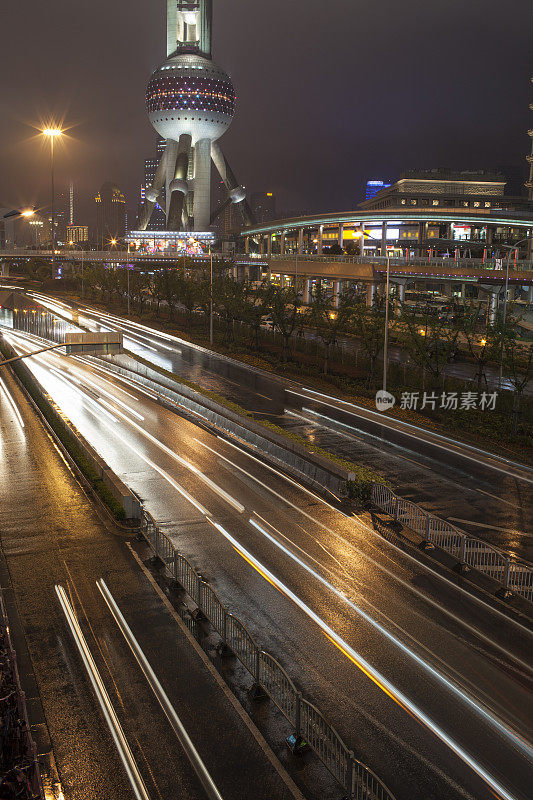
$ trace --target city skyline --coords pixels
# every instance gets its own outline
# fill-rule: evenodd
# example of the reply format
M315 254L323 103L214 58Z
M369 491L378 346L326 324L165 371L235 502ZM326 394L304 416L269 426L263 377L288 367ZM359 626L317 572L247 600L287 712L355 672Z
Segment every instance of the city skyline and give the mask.
M270 189L279 197L279 206L307 211L353 207L361 198L364 183L371 177L396 176L406 168L479 168L500 165L520 169L526 180L524 157L529 147L527 136L530 97L527 18L533 16L529 2L515 0L502 9L497 2L485 3L481 25L480 10L438 0L425 10L409 0L401 4L386 2L378 9L355 9L352 3L338 2L334 17L314 0L308 2L305 14L280 2L251 8L241 0L227 0L215 6L216 45L214 56L233 76L239 91L235 123L224 139L229 159L250 191ZM57 154L58 183L76 180L80 219L87 216L91 198L105 179L122 186L132 208L142 177L142 153L153 151L153 131L146 120L141 91L153 69L163 59L164 2L146 25L140 4L115 3L112 9L97 1L88 19L83 8L71 22L62 15L61 49L54 47L54 17L41 15L37 2L29 1L30 18L47 43L43 66L33 53L11 78L5 90L2 202L13 205L42 201L47 195L47 172L43 154L30 126L51 115L63 117L70 133ZM26 20L22 10L10 6L6 23L17 33ZM507 59L505 88L499 88L501 58L512 44L513 59ZM440 42L450 41L450 50L432 48L431 41L438 26ZM7 41L2 54L5 72L14 59ZM272 60L267 41L275 35L280 56ZM249 32L260 29L264 50ZM331 52L336 37L335 58L322 59L321 52ZM94 41L99 41L97 64L91 54ZM290 159L285 155L297 141L298 147ZM66 57L71 65L67 73L61 68ZM466 47L457 54L456 43L463 41ZM268 79L260 79L268 62ZM295 42L292 32L301 32Z

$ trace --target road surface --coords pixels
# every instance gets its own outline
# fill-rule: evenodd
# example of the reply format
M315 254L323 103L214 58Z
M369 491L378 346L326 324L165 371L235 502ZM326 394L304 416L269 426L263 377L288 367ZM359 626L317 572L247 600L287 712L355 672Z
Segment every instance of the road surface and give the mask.
M28 365L56 402L123 480L143 499L150 513L267 650L277 657L309 698L323 711L352 748L391 788L398 800L454 798L527 800L533 780L531 633L402 553L359 520L348 517L262 462L158 404L154 397L85 360L50 354L29 359ZM32 348L35 344L17 337L16 348Z

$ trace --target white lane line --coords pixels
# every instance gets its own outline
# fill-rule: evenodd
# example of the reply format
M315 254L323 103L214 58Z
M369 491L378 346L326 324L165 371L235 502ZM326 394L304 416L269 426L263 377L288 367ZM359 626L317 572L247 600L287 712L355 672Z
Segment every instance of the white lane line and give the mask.
M363 435L357 436L352 433L341 431L334 427L329 427L323 423L308 418L289 409L284 409L284 413L301 420L311 426L319 426L351 441L361 442L365 447L372 447L379 450L378 446L366 441L364 437L375 440L383 445L384 439L376 435L356 428L307 408L302 408L302 410L322 419L329 421L338 426L346 428L351 431L358 431ZM495 500L501 504L505 504L516 509L521 509L521 505L504 499L478 487L465 486L447 475L444 480L469 492L482 494ZM396 451L395 455L403 460L436 474L438 479L443 479L441 473L424 463L409 457L402 451L413 452L401 445L388 441L384 443ZM426 456L428 460L435 463L434 457Z
M121 412L116 409L112 409L115 413L138 431L143 436L176 461L199 478L203 482L230 505L239 513L244 513L245 507L208 477L195 466L180 456L151 434Z
M98 392L104 395L120 406L138 419L144 421L144 417L110 392L100 386L92 381L84 374L82 381L92 387ZM106 405L110 405L104 402L106 401L101 400ZM113 411L117 410L111 407ZM72 379L71 375L68 377Z
M222 797L203 761L188 734L184 726L143 651L121 612L116 602L103 579L99 579L97 585L114 619L136 660L186 754L210 800L222 800Z
M101 424L106 428L124 445L155 471L175 489L205 517L210 516L210 512L193 497L176 481L172 477L126 439L117 432L116 428L106 424L92 409L87 409L97 420Z
M304 390L320 397L324 397L355 409L354 416L358 416L356 412L364 412L369 415L379 418L381 424L414 439L420 439L420 435L425 435L424 441L440 449L457 454L477 464L502 473L517 480L533 484L533 479L510 471L498 466L498 462L516 467L529 473L533 472L530 468L524 465L502 457L498 457L493 454L470 445L465 444L437 433L431 432L408 423L402 422L397 425L391 425L388 418L370 410L307 388L303 386ZM483 461L476 458L468 453L465 448L474 453L478 453L488 460ZM308 400L312 398L289 389L286 389L290 393ZM449 447L434 440L430 437L434 437L448 443ZM403 428L407 427L417 432L413 434ZM335 408L335 404L325 403L329 407ZM354 426L355 431L359 429Z
M286 497L278 493L271 487L217 451L205 446L220 458L261 486L280 500L336 538L345 546L356 552L375 567L379 571L383 572L392 580L398 583L404 588L439 611L487 644L503 653L507 658L517 663L528 673L533 672L533 666L512 653L485 634L418 589L409 582L404 580L379 562L363 550L340 534L293 503ZM378 538L380 543L384 541L411 561L419 570L422 565L416 559L385 540L363 522L343 515L347 519L351 521L354 525ZM453 583L443 576L428 570L433 575L447 584L454 589L465 594L470 600L474 600L483 607L487 607L485 603ZM533 633L516 621L494 608L488 607L491 611L501 616L508 622L519 628L521 632L531 637ZM240 453L257 461L263 466L268 466L231 443L225 442L238 449ZM320 542L302 526L301 529L312 541L321 546Z
M462 747L401 691L387 679L369 662L343 639L323 620L263 564L247 550L226 530L219 524L208 518L209 523L223 535L241 557L269 582L296 605L299 609L315 623L338 649L388 695L392 697L402 708L413 715L436 736L495 791L505 800L518 800L512 794Z
M245 451L240 447L234 443L217 434L217 439L238 451L241 455L245 455L287 482L293 485L298 489L332 510L345 515L321 497L304 486L262 460ZM215 450L211 448L203 442L195 438L194 441L224 460L229 461L233 466L237 466ZM271 488L262 483L257 477L249 476L270 491ZM244 472L241 467L236 467Z
M249 518L250 524L274 545L334 594L416 663L420 667L427 672L446 688L469 706L515 745L522 749L529 758L533 758L533 747L519 734L511 729L488 709L480 705L468 694L423 659L342 592L279 541L253 519ZM424 645L400 627L396 626L417 644L435 658L440 658L434 654ZM267 523L276 533L290 542L282 533ZM370 604L374 611L381 612ZM320 563L313 559L319 566L324 567ZM310 556L302 550L305 555Z
M2 378L0 378L0 386L5 396L15 415L16 420L21 430L25 427L23 419L14 400Z
M150 800L146 787L109 696L86 641L76 616L64 589L61 585L55 585L55 591L92 686L125 770L130 784L137 800Z

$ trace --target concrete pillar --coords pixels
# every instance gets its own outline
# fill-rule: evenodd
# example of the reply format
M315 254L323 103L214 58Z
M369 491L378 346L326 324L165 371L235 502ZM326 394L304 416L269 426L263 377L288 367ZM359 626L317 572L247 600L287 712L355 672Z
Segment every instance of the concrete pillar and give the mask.
M320 225L318 229L318 233L317 252L318 256L323 254L323 236L324 226Z
M382 224L381 248L381 256L385 257L387 254L387 223L385 220Z
M309 305L311 296L311 280L307 278L304 280L302 301L304 305Z
M340 222L338 232L338 244L340 248L343 248L344 228L344 224Z
M300 228L298 232L298 245L297 250L299 254L303 254L304 240L304 232L303 228Z
M421 221L418 226L418 242L420 246L420 254L422 254L421 246L423 245L427 237L427 223Z
M533 305L533 285L528 287L528 303L531 305Z
M273 241L272 238L273 234L268 234L267 237L267 257L270 258L272 254L272 245Z
M401 308L402 305L405 301L405 282L400 283L396 284L397 288L397 303L395 307L395 313L400 317L402 311Z
M367 307L371 308L374 304L376 289L376 283L371 283L366 285L366 303Z
M208 231L210 220L210 196L211 174L211 141L208 139L204 139L197 142L195 148L195 168L194 191L194 231Z
M166 153L166 158L164 162L164 168L166 172L165 185L166 183L166 207L165 212L168 219L169 212L170 208L171 192L169 188L171 182L174 178L175 169L178 151L178 142L174 140L167 140L165 155Z
M497 304L497 292L490 292L488 296L488 321L490 325L494 324L496 318Z
M283 230L281 236L281 255L285 255L285 246L287 230Z
M260 255L263 256L264 254L264 236L262 235L260 235L259 239L260 251Z
M365 232L365 228L364 223L361 228L361 237L359 240L359 242L360 256L364 256L364 248L365 238L364 234Z
M250 238L251 237L247 236L245 238L245 254L248 255L249 255L250 249Z
M340 301L340 296L342 292L342 281L333 281L333 304L334 308L338 308Z

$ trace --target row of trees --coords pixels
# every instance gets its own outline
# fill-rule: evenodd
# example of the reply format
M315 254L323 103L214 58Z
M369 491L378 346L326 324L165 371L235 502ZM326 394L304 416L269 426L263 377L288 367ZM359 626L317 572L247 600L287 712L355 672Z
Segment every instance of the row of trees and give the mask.
M321 346L320 361L323 374L330 372L332 347L344 336L355 337L368 365L366 380L368 389L375 385L378 364L382 358L384 343L384 298L380 297L372 308L368 308L354 288L348 288L336 299L318 282L308 305L303 305L300 291L292 287L281 287L266 283L260 285L228 278L225 262L215 262L213 277L213 308L226 346L231 346L235 339L235 324L242 323L247 333L249 347L258 350L261 346L261 329L267 319L281 338L281 361L288 361L295 344L304 331L313 331ZM487 302L472 300L450 306L440 314L429 304L409 305L391 304L389 315L389 334L392 342L404 348L413 363L423 370L432 389L442 389L446 364L461 352L475 365L478 390L486 383L486 368L490 364L501 368L514 389L517 405L531 375L533 350L519 339L516 317L510 305L505 323L499 314L490 325L487 319ZM157 317L164 313L172 321L178 312L185 317L186 329L190 331L196 319L203 319L208 329L211 298L211 283L209 271L198 267L196 262L184 262L182 270L162 269L147 274L132 269L129 274L130 300L142 316L148 301ZM125 269L113 271L98 265L89 265L84 274L85 287L105 302L127 302L128 275Z

